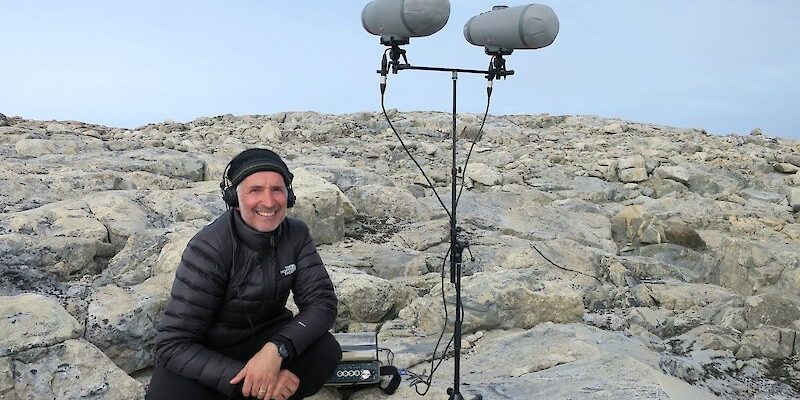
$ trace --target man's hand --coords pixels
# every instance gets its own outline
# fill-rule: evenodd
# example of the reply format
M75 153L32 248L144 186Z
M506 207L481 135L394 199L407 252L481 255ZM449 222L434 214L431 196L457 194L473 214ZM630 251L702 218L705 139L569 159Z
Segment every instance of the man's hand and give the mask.
M233 386L243 381L242 389L242 393L245 398L250 397L255 397L259 399L271 399L274 395L276 387L275 383L278 377L282 359L278 353L278 349L274 343L268 342L264 347L249 360L245 366L230 382Z
M299 378L289 370L283 369L279 373L274 385L275 389L272 394L272 399L279 400L286 400L296 392L299 386Z

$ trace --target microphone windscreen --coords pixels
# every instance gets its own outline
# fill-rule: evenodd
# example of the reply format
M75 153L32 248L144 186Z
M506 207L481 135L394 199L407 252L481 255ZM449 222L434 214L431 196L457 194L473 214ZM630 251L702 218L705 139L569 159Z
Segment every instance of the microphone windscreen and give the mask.
M549 6L538 4L530 4L521 6L512 7L498 6L489 11L473 17L465 24L464 35L467 41L474 45L483 46L490 50L536 49L545 47L554 42L559 30L559 21L554 11Z
M367 4L362 11L361 19L363 28L372 34L384 37L393 36L406 38L428 36L440 30L448 22L450 11L450 4L448 0L374 0Z

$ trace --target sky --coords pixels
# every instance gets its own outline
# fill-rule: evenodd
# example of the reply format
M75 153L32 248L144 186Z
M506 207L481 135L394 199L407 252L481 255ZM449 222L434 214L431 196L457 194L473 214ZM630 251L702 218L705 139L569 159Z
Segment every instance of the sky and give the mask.
M308 110L334 114L380 111L378 67L384 47L361 26L361 10L368 1L143 0L129 1L0 0L0 113L32 119L74 120L128 128L169 119L183 123L203 116L255 114ZM766 135L800 139L800 0L554 0L543 2L557 13L561 30L552 46L536 50L517 50L507 58L507 65L516 75L494 83L490 115L516 114L589 115L705 130L713 134L748 134L757 127ZM507 1L452 0L449 21L441 31L429 37L414 38L405 47L411 65L476 69L485 69L489 61L482 48L466 43L462 29L468 19L498 4L514 6L528 3ZM386 108L450 112L452 108L452 81L449 73L406 70L388 77ZM480 75L459 74L457 112L482 113L485 107L485 79Z

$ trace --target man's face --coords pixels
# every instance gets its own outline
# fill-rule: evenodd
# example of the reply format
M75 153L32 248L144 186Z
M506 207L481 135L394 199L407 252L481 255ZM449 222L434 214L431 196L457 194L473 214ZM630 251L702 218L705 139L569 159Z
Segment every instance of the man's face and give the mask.
M261 232L270 232L275 230L286 217L287 209L287 198L288 190L280 173L269 171L260 171L247 176L238 186L238 196L240 213L245 223L252 228Z

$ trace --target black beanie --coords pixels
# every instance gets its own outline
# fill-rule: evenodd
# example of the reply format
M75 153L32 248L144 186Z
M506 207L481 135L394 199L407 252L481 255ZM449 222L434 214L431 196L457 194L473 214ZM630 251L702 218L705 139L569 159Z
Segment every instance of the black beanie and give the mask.
M293 176L289 171L287 167L278 154L270 150L261 148L251 148L240 153L232 159L228 170L227 177L231 184L231 187L235 187L240 183L248 176L256 172L265 171L277 172L282 176L287 188L291 187Z

